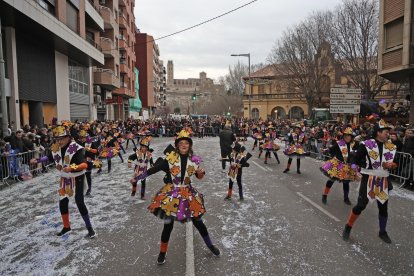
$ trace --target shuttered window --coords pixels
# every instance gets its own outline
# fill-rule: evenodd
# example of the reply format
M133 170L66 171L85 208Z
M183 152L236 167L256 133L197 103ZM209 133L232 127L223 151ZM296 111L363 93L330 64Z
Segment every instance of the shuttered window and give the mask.
M79 33L78 22L78 11L74 5L69 2L67 2L66 13L66 22L68 27L73 31L77 33Z
M385 50L390 49L394 47L399 46L403 44L403 25L404 19L403 17L386 24L385 27Z

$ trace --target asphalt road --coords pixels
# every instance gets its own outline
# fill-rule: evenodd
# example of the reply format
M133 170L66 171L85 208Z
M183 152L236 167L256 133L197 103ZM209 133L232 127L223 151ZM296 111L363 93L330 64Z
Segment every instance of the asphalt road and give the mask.
M152 176L147 182L147 200L143 202L135 198L131 201L129 180L133 171L117 158L113 161L112 174L93 175L93 198L85 199L98 235L96 239L90 240L84 237L87 233L75 204L71 202L70 209L73 232L65 239L56 238L55 234L61 227L58 209L57 177L50 173L0 191L0 275L122 275L333 275L414 275L414 242L412 237L414 226L414 193L396 188L389 202L389 219L388 232L393 241L391 245L384 244L378 237L378 212L375 204L369 205L355 224L349 242L344 242L340 236L351 207L343 203L341 183L335 183L328 198L328 205L321 204L321 195L326 179L319 170L320 162L310 158L302 160L301 175L296 174L295 161L289 174L282 174L288 160L279 152L282 164L278 165L273 157L266 166L263 159L257 159L258 151L252 152L251 166L243 170L244 202L238 200L237 185L235 185L233 200L225 201L228 179L221 169L218 138L194 138L195 153L203 158L203 166L207 173L204 179L193 184L205 195L207 212L204 219L213 241L223 252L220 258L214 257L206 247L196 229L192 229L184 224L176 223L171 238L166 264L161 266L156 264L163 222L147 211L151 196L162 187L162 173ZM172 140L168 138L155 139L153 143L156 158ZM351 183L350 200L356 202L358 183ZM245 146L250 150L252 144L250 140Z

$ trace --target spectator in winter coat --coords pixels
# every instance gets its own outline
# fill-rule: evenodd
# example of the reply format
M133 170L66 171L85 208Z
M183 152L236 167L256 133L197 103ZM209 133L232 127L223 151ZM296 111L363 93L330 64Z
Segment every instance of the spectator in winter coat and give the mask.
M227 159L230 154L232 150L231 146L236 139L235 135L234 134L231 129L231 125L230 123L226 123L224 128L219 134L220 141L221 155L222 159ZM223 172L225 172L226 162L227 161L222 161L222 166Z
M414 130L412 129L407 129L405 134L405 138L404 143L402 148L402 152L408 153L411 154L412 157L414 157Z
M397 135L397 133L393 132L390 133L390 138L393 144L396 145L397 149L397 152L401 152L403 147L403 143L400 140Z
M23 134L23 130L17 130L15 134L12 134L10 138L10 142L11 148L17 152L17 153L21 152L19 153L25 152L25 148L24 145L22 138Z

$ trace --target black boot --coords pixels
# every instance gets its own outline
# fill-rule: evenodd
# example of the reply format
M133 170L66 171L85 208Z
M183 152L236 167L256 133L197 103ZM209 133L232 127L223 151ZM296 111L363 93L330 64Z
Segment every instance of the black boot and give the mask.
M342 237L344 241L348 241L349 240L350 234L352 227L351 227L347 224L346 224L344 229L343 232Z
M62 236L66 234L67 233L71 232L71 228L69 227L70 228L65 228L65 227L56 235L58 236Z
M392 242L386 231L384 232L379 232L379 238L385 242L386 243L391 244Z
M327 204L327 195L322 195L322 202L323 204Z
M166 257L166 253L160 252L157 260L157 264L160 265L164 264L165 262Z
M220 250L216 247L213 245L212 245L208 247L212 253L216 256L220 256Z
M285 173L286 173L290 171L290 170L291 169L287 168L282 172Z
M352 204L349 199L350 198L345 198L344 201L345 204L350 205Z
M297 169L297 174L301 174L300 169Z
M96 237L96 233L93 229L92 227L87 227L88 232L88 236L91 240L92 239Z

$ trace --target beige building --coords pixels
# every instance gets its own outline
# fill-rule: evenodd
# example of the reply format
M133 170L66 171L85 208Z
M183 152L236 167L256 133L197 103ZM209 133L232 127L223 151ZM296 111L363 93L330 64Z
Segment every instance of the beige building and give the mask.
M283 70L277 70L272 64L251 74L251 78L245 77L244 79L246 83L244 99L243 100L244 116L249 118L249 110L251 110L251 117L255 119L261 118L264 119L270 118L287 119L302 119L311 113L306 100L302 91L296 87L292 87L289 80L290 76L281 74L276 72L283 72ZM338 64L335 60L329 44L325 43L321 45L316 57L317 63L321 72L325 72L321 77L320 87L315 98L316 103L315 107L329 107L330 95L330 89L336 86L347 87L351 87L348 77L353 75L347 69ZM390 82L385 84L376 96L376 99L401 99L405 97L406 91L400 93L396 93L398 85ZM379 107L384 109L389 108L389 103L381 103Z
M174 68L173 61L169 60L167 64L167 74L166 97L166 105L169 106L172 113L180 113L184 114L197 113L196 106L200 110L204 106L211 104L211 96L215 94L221 94L225 92L225 88L223 85L215 84L213 79L207 77L207 73L203 72L199 73L199 78L175 79L174 76ZM195 101L191 98L196 94L196 99Z

